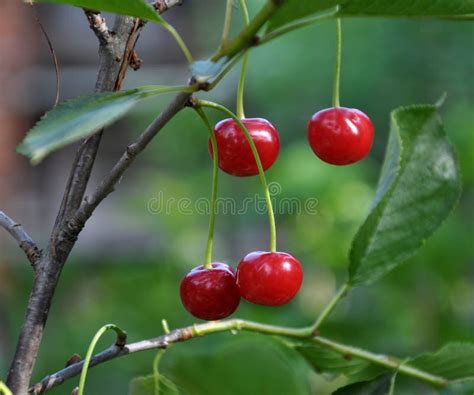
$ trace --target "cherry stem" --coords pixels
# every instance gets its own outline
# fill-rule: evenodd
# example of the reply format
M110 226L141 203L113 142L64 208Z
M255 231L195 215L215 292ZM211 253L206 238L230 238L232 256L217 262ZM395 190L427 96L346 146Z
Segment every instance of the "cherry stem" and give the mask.
M341 64L342 42L342 36L341 19L337 17L336 22L336 59L334 80L333 91L333 107L340 107L340 84Z
M337 305L342 299L342 298L346 296L351 287L349 283L345 283L338 291L334 296L329 302L324 309L317 318L311 328L313 333L317 331L321 325L325 320L332 312Z
M181 36L180 35L172 25L167 22L163 20L160 24L164 28L171 34L182 51L186 58L186 59L190 65L194 62L192 55Z
M209 224L207 245L205 255L204 267L207 269L212 269L212 256L216 210L217 196L218 180L218 152L217 141L211 125L208 118L203 110L198 105L195 109L207 128L213 151L213 167L212 182L211 203L211 207Z
M85 358L80 377L78 391L78 395L83 395L86 380L91 358L96 345L98 341L103 334L109 330L115 331L117 335L116 345L120 347L125 346L126 338L126 333L124 331L114 324L107 324L100 328L94 336L90 344Z
M231 111L224 106L216 103L205 100L197 100L196 103L197 106L212 108L223 112L232 118L239 126L243 132L249 144L256 162L266 202L269 217L270 235L270 252L276 252L276 227L272 201L262 164L256 146L247 129L240 119Z
M226 2L226 6L224 24L222 34L221 42L218 51L222 51L225 47L228 41L228 40L230 33L232 22L233 0L227 0Z
M241 119L245 118L244 105L244 92L245 78L247 70L248 60L249 54L247 49L244 54L241 68L240 75L237 92L237 116ZM246 27L249 25L250 19L248 9L245 0L240 0L240 4L243 14Z

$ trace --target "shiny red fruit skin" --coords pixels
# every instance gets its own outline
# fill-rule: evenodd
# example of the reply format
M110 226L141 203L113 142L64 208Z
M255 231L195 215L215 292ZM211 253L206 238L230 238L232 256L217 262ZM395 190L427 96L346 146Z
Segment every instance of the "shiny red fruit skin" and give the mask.
M235 272L231 267L223 263L212 263L212 269L206 269L202 265L195 268L186 275L181 282L180 289L180 294L182 303L186 310L194 316L200 319L207 320L218 320L226 317L232 314L237 308L240 302L240 295L238 287L236 283Z
M237 283L239 287L241 296L245 299L256 304L271 306L279 306L288 303L297 293L301 286L303 278L303 271L301 265L298 260L289 254L282 252L266 252L258 251L246 255L241 261L237 269Z
M337 165L346 165L354 163L364 158L369 152L372 146L374 134L374 127L369 117L360 110L341 107L334 107L317 112L313 115L308 125L308 140L311 147L315 154L322 160L330 164Z
M239 126L234 120L229 118L221 121L215 125L214 130L217 142L220 169L229 174L241 177L258 175L258 170L257 165L249 144L244 133ZM277 159L280 147L280 141L278 132L272 124L266 120L261 118L245 118L241 121L246 127L256 146L264 170L269 169ZM213 153L211 142L209 140L209 150L212 159Z

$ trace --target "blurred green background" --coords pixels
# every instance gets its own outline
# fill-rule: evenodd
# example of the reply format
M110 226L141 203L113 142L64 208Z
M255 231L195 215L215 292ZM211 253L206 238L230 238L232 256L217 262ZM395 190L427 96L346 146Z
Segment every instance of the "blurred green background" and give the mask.
M280 132L283 147L278 161L267 173L268 180L280 183L281 191L275 198L317 199L317 214L280 212L277 217L279 249L297 256L304 266L305 278L301 292L289 305L279 308L258 307L243 301L235 317L297 327L311 322L344 279L351 239L367 213L382 161L389 128L389 112L398 106L436 101L445 91L449 95L441 111L447 133L458 152L465 187L459 205L437 233L415 257L371 287L353 290L321 329L323 335L378 352L406 356L438 348L447 341L474 340L474 251L473 247L474 149L474 26L470 23L432 20L352 19L343 21L342 105L361 109L373 119L376 129L376 141L370 157L350 167L332 167L316 159L306 141L306 123L313 113L331 104L332 71L334 60L334 22L328 22L298 31L251 52L246 91L246 116L268 118ZM211 167L205 130L192 110L185 110L169 123L126 176L113 196L113 210L94 223L99 247L75 251L66 266L54 302L34 375L37 380L61 367L74 352L84 355L91 338L99 327L111 321L128 331L130 341L161 335L161 319L166 318L172 328L188 325L196 321L182 308L178 293L180 278L193 267L202 263L207 233L207 215L181 214L175 204L168 214L150 212L150 202L162 192L165 199L189 198L193 201L210 195ZM162 359L162 371L186 394L328 394L344 382L340 379L327 381L314 373L292 353L266 337L239 333L218 335L173 346ZM5 377L31 285L31 272L19 253L11 252L0 264L0 322L6 346L0 357L0 377ZM268 248L268 219L251 208L240 215L220 214L217 221L214 258L235 266L247 252ZM197 58L206 58L219 41L224 2L207 1L207 5L184 4L170 14L170 19L182 33ZM151 373L154 350L113 361L91 370L87 386L87 394L125 394L132 377ZM173 62L183 62L165 31L146 26L168 45L168 71L154 75L146 64L148 53L139 50L145 69L127 80L128 86L153 83L170 84L183 82L188 72L180 66L173 72ZM147 102L116 126L125 143L135 137L166 103L166 98ZM260 192L258 179L236 179L221 173L219 196L235 199L237 203ZM237 69L213 92L203 95L234 108ZM431 388L400 377L397 394L431 394ZM100 245L100 232L107 233L112 222L121 235L120 242ZM74 378L50 393L69 394L78 381ZM106 149L104 166L110 164L122 145ZM103 146L113 147L116 137L110 130ZM130 236L137 229L146 236L146 244ZM37 199L48 199L48 190L43 190ZM112 341L111 336L99 343L104 348ZM70 158L61 159L65 169L69 168ZM79 38L95 43L91 34ZM81 11L74 10L74 17L81 21ZM44 16L53 7L45 7L40 9ZM221 114L209 113L217 123ZM52 35L53 42L60 42L62 37ZM255 10L260 2L255 1L250 9ZM62 188L63 178L55 182ZM40 237L47 237L47 227Z

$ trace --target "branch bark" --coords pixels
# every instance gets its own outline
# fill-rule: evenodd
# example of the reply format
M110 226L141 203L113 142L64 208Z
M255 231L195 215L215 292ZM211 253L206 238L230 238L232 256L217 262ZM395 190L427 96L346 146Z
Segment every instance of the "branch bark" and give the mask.
M0 227L3 227L17 242L19 246L25 253L33 268L35 268L36 263L41 257L41 252L33 240L19 223L17 223L14 221L2 211L0 211Z
M152 349L165 349L171 344L186 341L196 337L235 330L241 330L302 339L313 342L319 346L340 354L347 358L355 357L383 367L429 383L435 386L443 387L450 383L444 378L403 363L404 360L394 357L378 354L334 341L325 337L315 336L311 327L305 328L293 328L281 327L237 319L212 322L176 329L164 335L154 338L140 341L122 346L113 345L92 357L89 368L123 356ZM42 394L67 380L80 374L83 366L83 361L79 361L57 372L46 377L40 382L30 388L29 393L36 395Z
M55 289L65 262L77 239L77 234L66 239L58 239L58 234L71 214L77 210L83 198L101 140L101 133L97 133L82 143L75 157L63 198L52 232L50 241L47 251L37 263L35 276L29 300L25 317L7 379L7 384L14 394L22 395L27 393L34 365L41 341ZM91 22L91 15L86 12L93 31L99 38L99 71L96 84L96 92L111 91L121 86L127 67L121 67L122 63L126 63L130 58L127 51L134 47L139 35L135 18L120 16L116 17L113 35L109 32L102 17L96 13Z

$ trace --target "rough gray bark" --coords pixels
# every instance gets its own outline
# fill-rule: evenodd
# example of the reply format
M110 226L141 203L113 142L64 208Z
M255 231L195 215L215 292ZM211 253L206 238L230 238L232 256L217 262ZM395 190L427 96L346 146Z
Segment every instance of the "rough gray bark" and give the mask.
M37 261L41 258L41 252L38 248L36 244L20 224L15 222L2 211L0 211L0 227L3 227L17 242L19 246L24 252L34 269Z
M41 341L55 289L65 262L79 234L69 234L67 239L57 237L58 231L69 217L79 206L83 198L99 146L101 134L99 133L84 141L78 151L70 175L49 245L41 259L37 262L32 291L30 296L24 321L18 341L14 357L8 375L7 384L14 394L22 395L27 393L32 372ZM124 69L120 65L129 59L125 57L130 35L135 34L135 18L118 16L114 28L116 34L112 35L100 33L91 22L91 27L97 35L101 35L99 57L100 64L96 87L96 91L104 91L113 90L119 81L120 71Z

